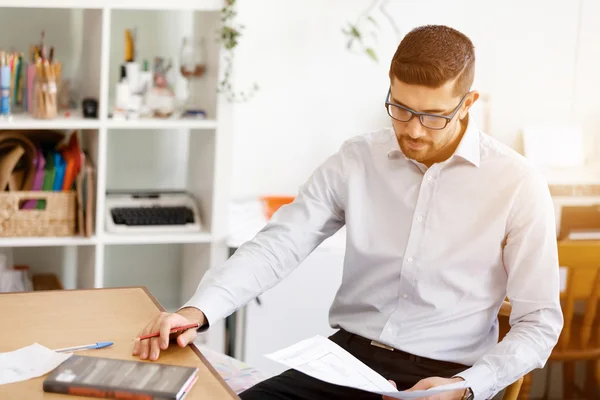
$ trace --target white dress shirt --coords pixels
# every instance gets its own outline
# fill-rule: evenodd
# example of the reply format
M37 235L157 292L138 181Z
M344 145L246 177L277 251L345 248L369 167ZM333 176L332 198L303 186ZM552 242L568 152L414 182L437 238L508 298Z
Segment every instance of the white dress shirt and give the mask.
M559 273L554 210L548 187L541 173L519 154L479 130L471 120L454 155L444 162L427 167L403 156L392 128L352 138L321 165L301 188L294 202L281 208L255 237L241 246L224 265L212 269L205 275L193 297L185 305L202 309L210 325L226 317L286 277L324 240L345 225L347 232L343 279L330 310L330 325L419 356L473 366L459 375L468 380L477 399L487 399L535 368L543 367L561 332L563 320L559 299ZM497 314L506 296L512 304L511 331L499 344Z

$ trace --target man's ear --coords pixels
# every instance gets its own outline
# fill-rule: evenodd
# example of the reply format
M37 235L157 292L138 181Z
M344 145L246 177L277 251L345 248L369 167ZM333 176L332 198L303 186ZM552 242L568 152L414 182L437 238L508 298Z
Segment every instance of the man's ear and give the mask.
M469 110L478 99L480 95L479 95L478 91L472 91L468 93L466 98L460 111L460 115L459 116L461 120L465 118Z

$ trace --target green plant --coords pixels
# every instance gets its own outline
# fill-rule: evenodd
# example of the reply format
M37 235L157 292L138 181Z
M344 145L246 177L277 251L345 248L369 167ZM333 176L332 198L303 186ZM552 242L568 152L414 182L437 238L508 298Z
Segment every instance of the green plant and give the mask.
M223 93L229 102L243 102L248 100L255 94L259 87L255 82L248 90L237 92L235 91L231 82L234 56L234 50L237 46L244 26L235 22L235 17L237 16L237 12L235 8L236 4L236 0L226 0L225 5L221 10L221 26L219 32L219 39L224 49L224 53L223 60L225 64L222 78L219 82L217 89L218 93Z
M350 50L357 44L365 54L370 57L373 61L377 62L378 60L375 50L364 42L364 35L359 27L361 17L359 17L358 21L354 23L348 22L346 29L341 30L348 38L347 45L347 49ZM373 17L368 16L364 18L369 22L376 27L377 23Z
M391 15L387 12L386 7L389 0L372 0L367 8L360 14L355 22L347 22L347 26L341 30L347 38L347 49L352 50L358 47L358 50L366 55L375 62L378 62L378 57L373 45L377 38L377 32L379 25L374 16L372 15L373 11L378 11L391 26L399 37L400 32ZM372 43L368 40L372 38Z

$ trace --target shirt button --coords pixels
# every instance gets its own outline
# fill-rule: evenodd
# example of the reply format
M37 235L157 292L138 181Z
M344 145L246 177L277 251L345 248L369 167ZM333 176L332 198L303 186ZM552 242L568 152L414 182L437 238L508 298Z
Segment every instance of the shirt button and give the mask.
M388 327L387 330L387 332L391 334L393 330L391 327Z
M409 257L406 259L407 263L411 263L413 260L413 258L411 257Z
M408 298L408 294L404 293L406 294L403 294L403 298L406 299Z
M417 218L417 220L418 222L422 222L423 220L423 216L419 215Z
M427 175L427 180L430 181L434 178L433 177L429 175L428 177Z

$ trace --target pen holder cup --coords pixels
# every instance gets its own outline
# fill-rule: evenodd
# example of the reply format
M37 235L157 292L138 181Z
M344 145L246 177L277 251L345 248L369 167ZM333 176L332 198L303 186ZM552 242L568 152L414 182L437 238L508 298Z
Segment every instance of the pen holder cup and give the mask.
M18 192L0 192L0 237L34 237L74 236L76 231L76 192L16 191Z
M55 79L41 78L36 78L34 85L33 94L34 103L33 106L33 117L37 119L54 119L57 115L57 85Z

